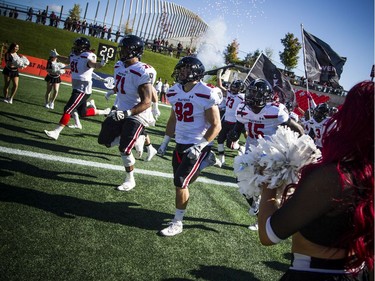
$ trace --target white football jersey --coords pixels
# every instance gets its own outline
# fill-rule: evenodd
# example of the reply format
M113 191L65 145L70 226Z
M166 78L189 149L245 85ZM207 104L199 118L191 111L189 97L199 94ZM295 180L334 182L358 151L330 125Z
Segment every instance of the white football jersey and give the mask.
M70 53L70 64L72 83L72 88L86 94L92 94L92 73L94 69L88 66L88 60L96 61L96 55L91 52L84 52L76 56L74 53Z
M322 147L322 139L323 135L326 125L325 125L329 118L326 118L320 122L318 122L313 118L311 118L308 122L308 130L312 129L314 133L315 137L314 138L315 145L320 148Z
M71 75L72 79L76 80L85 81L91 81L92 79L92 73L94 69L88 66L88 61L96 61L96 56L94 53L90 52L84 52L76 56L73 52L70 55L70 61Z
M245 102L243 102L238 105L236 112L236 117L239 122L245 124L245 128L248 134L247 142L254 145L257 145L259 137L267 138L267 136L271 136L276 133L278 126L286 122L289 118L289 114L286 108L283 104L275 102L271 102L267 103L265 107L257 114L252 111L250 107L245 104Z
M119 110L125 111L131 109L139 103L142 102L138 92L138 87L141 85L149 83L149 84L153 85L155 81L156 77L156 71L153 67L142 62L138 62L126 68L122 61L118 61L115 65L114 70L115 88L117 95L115 104ZM151 107L148 108L148 109L134 116L133 117L140 121L143 125L147 126L156 122L152 114Z
M174 110L176 119L175 138L176 143L183 144L196 144L203 138L210 125L206 120L205 115L205 111L210 108L219 104L220 98L217 93L214 92L212 88L208 86L203 82L198 82L189 92L185 92L182 88L181 84L174 84L169 90L166 95L169 102Z
M236 111L239 104L244 101L244 98L245 94L243 93L233 94L229 91L227 91L226 101L225 114L224 119L225 117L225 121L229 122L236 123L237 119L236 118Z

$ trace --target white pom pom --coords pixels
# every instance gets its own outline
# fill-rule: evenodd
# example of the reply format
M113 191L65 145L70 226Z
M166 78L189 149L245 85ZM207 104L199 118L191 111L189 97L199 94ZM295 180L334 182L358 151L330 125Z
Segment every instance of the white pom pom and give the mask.
M321 156L320 150L315 145L313 141L307 134L300 137L288 127L280 127L274 135L259 139L258 146L250 145L250 153L235 157L234 165L234 171L239 181L240 192L248 196L252 196L254 192L259 191L261 186L265 184L271 189L278 188L278 195L282 194L284 187L291 183L297 183L300 175L300 169L304 166L318 160Z

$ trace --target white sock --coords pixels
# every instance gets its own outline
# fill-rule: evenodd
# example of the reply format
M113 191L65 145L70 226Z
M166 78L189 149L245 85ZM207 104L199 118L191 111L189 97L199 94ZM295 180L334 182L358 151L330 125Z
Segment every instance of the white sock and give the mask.
M126 178L129 179L134 179L134 170L133 171L127 172L126 173Z
M75 125L80 126L81 126L81 125L78 113L76 112L73 113L73 118L75 122Z
M58 125L55 130L55 131L59 133L63 130L64 126L60 125Z
M178 221L182 221L185 213L186 211L187 210L180 209L176 209L175 214L174 220Z
M150 145L145 145L147 150L148 155L150 153L150 149L152 146L152 144L148 144Z

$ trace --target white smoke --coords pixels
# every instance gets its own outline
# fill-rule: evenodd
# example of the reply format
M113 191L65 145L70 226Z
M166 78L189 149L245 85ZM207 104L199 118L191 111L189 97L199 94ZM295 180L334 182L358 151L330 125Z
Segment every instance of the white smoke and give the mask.
M208 24L209 28L205 34L201 38L197 45L197 58L202 62L205 67L206 71L215 68L220 67L225 65L224 57L223 53L225 46L223 46L224 42L228 41L226 34L227 28L225 23L223 19L216 19L209 23Z

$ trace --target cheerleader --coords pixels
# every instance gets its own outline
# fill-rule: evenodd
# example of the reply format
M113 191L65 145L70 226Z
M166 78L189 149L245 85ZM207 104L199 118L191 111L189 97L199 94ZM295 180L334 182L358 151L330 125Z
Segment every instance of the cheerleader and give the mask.
M4 96L4 102L11 104L13 103L13 99L16 94L18 88L19 80L19 73L18 68L23 69L29 65L28 59L24 56L18 55L17 53L19 49L19 45L16 43L11 43L4 56L5 64L6 64L3 70L4 80L3 94ZM9 94L9 88L12 81L13 86Z
M65 73L64 66L65 68L65 64L58 62L57 58L56 53L51 51L50 56L47 62L47 66L46 68L47 74L45 78L46 84L47 82L47 87L45 97L45 107L49 109L54 109L54 103L58 95L59 89L59 88L61 81L60 75ZM52 96L51 94L52 91Z

